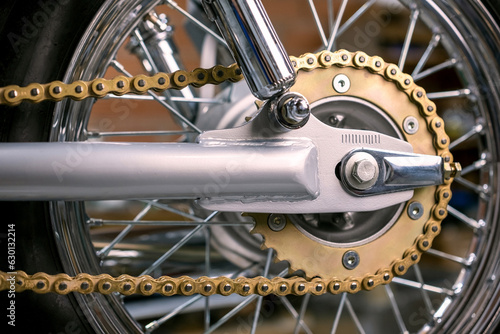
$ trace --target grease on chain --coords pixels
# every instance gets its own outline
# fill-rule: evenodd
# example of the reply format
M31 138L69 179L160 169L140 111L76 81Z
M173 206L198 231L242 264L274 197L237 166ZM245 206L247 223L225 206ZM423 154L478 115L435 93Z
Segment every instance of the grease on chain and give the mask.
M50 275L45 273L29 275L19 270L15 275L17 292L29 290L39 293L53 292L60 294L76 292L85 294L95 292L104 294L119 293L125 295L138 294L145 295L160 294L168 296L201 294L206 296L215 294L228 295L236 293L244 296L255 294L264 296L269 294L284 295L303 295L307 293L318 295L328 292L334 294L345 292L355 293L361 290L371 290L381 284L388 284L393 277L404 274L410 266L418 262L422 254L430 248L434 239L441 231L441 223L447 214L447 205L451 197L450 185L453 179L449 177L435 191L436 202L421 234L416 237L413 245L406 250L400 259L395 261L388 267L379 269L376 273L368 274L363 277L340 280L333 278L326 279L314 278L310 281L300 277L283 278L277 277L271 279L260 277L231 279L226 277L200 277L195 279L185 276L175 278L166 276L155 278L148 276L135 277L127 275L115 277L105 274L98 275L80 274L74 277L63 274ZM59 101L65 98L80 100L90 97L101 98L109 94L121 95L129 93L143 94L150 90L159 92L168 89L181 89L189 85L200 87L206 84L219 84L225 81L237 82L243 78L240 70L235 64L228 67L215 66L210 69L196 69L190 72L178 71L171 74L161 73L152 76L140 75L130 78L119 76L111 80L99 78L90 82L79 81L69 84L56 81L48 84L33 83L25 87L11 86L0 88L0 104L15 106L23 101L40 102L45 100ZM312 71L318 68L328 68L332 66L349 67L368 71L396 84L399 90L407 95L411 101L419 107L420 114L426 119L428 129L434 136L434 146L438 155L450 164L454 161L448 147L450 141L444 130L444 122L436 113L436 105L427 98L425 91L414 83L410 75L401 72L396 65L385 63L383 59L377 56L371 57L362 52L351 52L340 50L336 52L323 51L316 54L306 54L299 57L290 57L296 70ZM8 289L12 274L0 272L0 291Z

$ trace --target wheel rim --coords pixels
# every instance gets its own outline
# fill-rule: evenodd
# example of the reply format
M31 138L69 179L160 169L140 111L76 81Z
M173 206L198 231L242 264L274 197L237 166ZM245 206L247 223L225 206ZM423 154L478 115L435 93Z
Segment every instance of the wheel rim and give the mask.
M466 256L452 256L442 251L433 251L405 277L395 279L395 283L380 289L386 295L385 312L393 315L394 322L381 331L404 330L425 332L462 326L459 322L453 324L453 320L462 317L469 318L478 309L482 308L480 300L471 297L475 293L486 294L496 280L476 273L490 273L492 265L498 262L493 243L497 231L496 192L497 176L493 161L497 161L497 120L493 110L500 105L498 101L498 88L493 85L499 80L495 65L488 60L488 53L478 54L473 49L484 49L488 41L481 40L467 41L463 38L468 32L476 33L478 28L471 25L471 21L480 18L473 15L468 19L457 17L452 21L446 17L458 8L470 8L472 13L481 13L480 8L471 8L468 3L459 1L453 4L437 2L427 2L418 9L420 14L415 20L434 28L438 26L442 31L432 33L442 35L439 46L460 62L454 69L462 84L454 93L464 96L443 98L444 94L428 94L437 99L438 109L448 111L441 116L453 126L453 108L465 109L460 115L459 121L468 121L471 125L464 130L455 125L450 131L456 131L453 153L458 161L468 161L467 157L475 153L477 169L469 168L462 179L457 180L454 190L456 196L477 202L476 214L462 213L462 204L455 202L449 210L450 216L445 222L440 240L462 228L456 227L463 225L470 229L467 240L469 248L459 250ZM138 3L131 3L117 10L111 2L104 6L97 17L108 18L108 22L123 22L105 29L96 29L104 38L104 42L95 45L91 52L103 54L102 58L88 57L85 61L76 54L64 80L88 79L105 74L107 65L139 19L156 6L153 0L138 8ZM98 273L101 267L97 258L89 255L96 253L91 239L80 236L89 236L86 224L85 209L83 203L51 203L51 210L54 229L59 237L67 242L59 244L61 256L66 259L66 272L70 274L81 272ZM51 140L83 140L88 123L92 101L79 102L65 101L57 106ZM353 296L325 296L317 298L316 304L324 303L341 311L342 316L330 315L330 328L344 325L351 329L366 330L362 323L374 321L370 309L360 310L367 299L377 295L374 291ZM79 303L93 315L97 309L105 310L98 316L94 316L96 322L134 326L132 320L115 297L91 296L79 296ZM460 263L451 275L444 274L439 278L422 277L430 273L419 267L435 267L431 258ZM413 290L412 298L420 298L409 311L398 305L399 296ZM430 68L425 67L414 74L425 88L433 84L424 85L424 76ZM90 35L83 38L84 50L94 40ZM369 54L382 53L368 51L379 46L366 45L362 50ZM366 20L364 35L376 26ZM308 313L321 314L320 310L310 307ZM467 142L459 143L468 134L473 134ZM312 304L306 296L300 305ZM391 59L390 55L385 60L398 63L398 59ZM265 260L268 253L263 253L258 260ZM473 307L467 307L465 303L474 300ZM148 202L145 208L158 205ZM337 42L339 47L344 47L340 38ZM407 5L410 9L414 4L408 1ZM258 274L252 270L247 274ZM492 93L487 96L483 91ZM479 287L486 282L485 288Z

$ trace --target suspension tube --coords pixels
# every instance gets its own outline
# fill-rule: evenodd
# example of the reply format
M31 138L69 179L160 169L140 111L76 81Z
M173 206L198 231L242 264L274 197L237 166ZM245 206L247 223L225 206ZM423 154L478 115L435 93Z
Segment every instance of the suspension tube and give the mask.
M251 202L255 200L287 200L291 201L313 199L318 193L317 166L317 150L311 143L303 144L269 146L257 145L235 145L219 142L213 145L206 145L186 143L181 144L121 143L4 143L0 145L0 200L94 200L117 199L179 198L198 199L230 199Z
M216 22L234 57L244 74L252 93L258 98L262 100L268 99L284 92L294 84L296 75L290 60L270 21L260 0L204 0L205 8L210 18Z

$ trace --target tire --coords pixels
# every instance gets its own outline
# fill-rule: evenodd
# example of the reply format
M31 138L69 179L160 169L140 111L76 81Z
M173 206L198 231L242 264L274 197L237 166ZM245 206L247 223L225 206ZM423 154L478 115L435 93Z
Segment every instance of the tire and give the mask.
M0 37L3 48L0 58L1 86L7 85L11 82L17 82L24 85L34 81L45 82L61 79L82 36L102 3L100 0L80 1L51 0L47 1L9 1L0 3ZM2 252L7 255L6 240L7 222L15 223L16 243L16 269L29 268L33 273L40 272L58 273L64 271L56 246L58 240L51 227L48 203L33 202L7 203L1 202L0 206L7 214L5 224L2 224ZM103 330L107 326L105 322L98 325L92 322L92 317L87 317L73 295L57 295L53 294L39 295L31 293L16 294L15 301L16 312L15 331L26 332L35 330L40 333L72 333L95 332L100 325ZM14 108L0 107L0 141L21 142L48 141L53 115L54 103L43 103L39 105L23 104ZM10 304L6 293L2 292L2 306ZM1 271L12 271L2 263Z
M102 0L79 1L71 0L41 0L37 1L14 1L0 4L0 41L7 46L0 55L0 87L12 84L26 85L32 82L46 82L70 78L72 74L68 69L77 67L73 62L78 55L80 39L89 38L86 34L87 28L95 24L92 20L103 4ZM16 270L28 270L30 274L41 271L51 274L63 272L73 275L79 272L99 273L99 260L96 256L90 238L81 241L79 236L89 234L82 214L85 210L82 203L3 202L0 206L9 223L15 222L16 236ZM141 328L130 316L115 296L87 295L39 295L29 292L16 295L16 330L36 330L40 333L140 332ZM500 231L497 208L489 216L493 224L488 227L486 241L480 250L488 257L474 268L476 277L471 277L467 284L467 290L455 299L453 312L447 313L446 321L432 324L432 331L442 333L494 333L499 323L500 275ZM477 80L483 83L481 95L489 109L500 105L500 86L491 81L500 77L500 31L498 27L499 11L498 4L493 1L481 2L457 0L448 5L446 1L437 1L439 9L448 17L453 17L456 8L461 8L468 18L461 21L464 30L477 34L481 32L483 37L466 45L497 58L488 64L477 63L474 59L468 59L472 73L478 74ZM83 133L76 131L63 138L54 125L60 126L63 121L71 122L66 115L76 114L73 103L44 103L37 105L24 103L16 107L0 107L0 141L20 142L64 140L82 140ZM494 161L500 161L500 121L496 112L489 112L487 122L495 150L491 152ZM7 254L6 244L7 226L2 226L0 237L3 254ZM68 258L75 254L88 257L70 265ZM94 75L104 74L103 65L96 65ZM6 292L2 292L2 306L9 303ZM0 271L10 271L3 262ZM499 202L497 194L490 199ZM81 125L87 120L79 119Z

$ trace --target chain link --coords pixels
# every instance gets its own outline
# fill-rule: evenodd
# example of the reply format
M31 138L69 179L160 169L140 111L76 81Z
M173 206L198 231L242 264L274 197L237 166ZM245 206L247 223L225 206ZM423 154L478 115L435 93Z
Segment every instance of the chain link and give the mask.
M105 294L113 293L151 295L156 293L168 296L201 294L207 296L215 294L228 295L235 293L244 296L255 294L263 296L270 294L283 295L303 295L307 293L318 295L328 292L334 294L345 292L354 293L361 290L371 290L381 284L388 284L394 276L403 275L411 265L419 262L421 255L430 248L435 237L440 233L442 220L447 216L447 206L451 196L450 186L454 176L453 158L448 148L450 140L444 130L444 122L436 113L436 105L428 99L424 89L415 84L411 76L401 72L395 64L385 63L383 59L377 56L369 56L362 52L351 52L340 50L336 52L323 51L316 54L305 54L300 57L291 57L295 70L311 71L320 68L326 69L332 66L353 68L367 71L395 84L419 109L421 115L426 120L427 128L434 137L434 146L438 155L442 157L447 165L448 175L444 183L436 188L435 196L436 202L421 234L416 237L413 245L406 250L400 259L393 262L389 267L381 268L375 273L356 278L350 278L343 280L314 278L309 280L299 277L284 278L278 277L271 279L263 277L246 278L208 277L191 278L186 276L176 278L165 276L154 278L147 276L134 277L127 275L122 275L116 278L106 274L92 275L84 273L71 277L65 274L50 275L45 273L29 275L22 271L14 273L0 272L0 291L10 289L13 283L17 292L29 290L39 293L53 292L60 294L75 292L86 294L94 292ZM225 81L237 82L243 78L241 71L235 64L228 67L215 66L210 69L196 69L190 72L178 71L171 74L161 73L152 76L140 75L130 78L119 76L111 80L99 78L89 82L79 81L67 85L58 81L43 85L36 82L25 87L11 86L0 88L0 103L14 106L24 101L39 102L47 100L56 101L66 98L81 100L89 97L102 98L108 94L121 95L128 93L143 94L150 90L159 92L168 89L181 89L189 85L200 87L206 84L219 84Z

